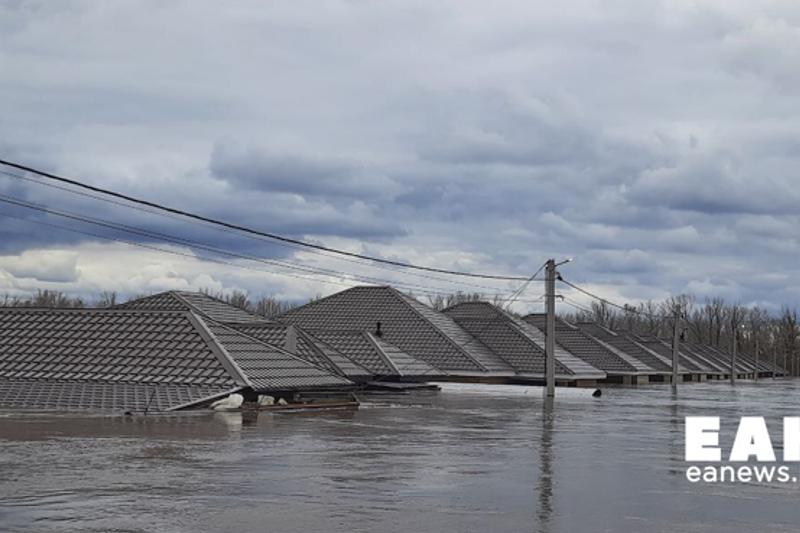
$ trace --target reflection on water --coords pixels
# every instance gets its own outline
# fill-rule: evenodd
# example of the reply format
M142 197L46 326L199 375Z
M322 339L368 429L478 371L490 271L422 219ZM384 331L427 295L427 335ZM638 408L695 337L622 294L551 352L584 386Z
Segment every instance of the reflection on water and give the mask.
M551 531L552 500L553 496L552 475L552 440L554 413L554 399L545 397L542 401L542 429L540 441L539 466L538 496L539 508L537 515L537 521L538 531L547 532Z
M795 531L798 490L792 485L690 485L683 476L683 416L697 414L723 416L722 443L730 442L740 415L765 415L779 437L781 416L798 414L795 406L800 387L793 382L764 380L761 384L738 383L733 391L727 383L681 385L675 397L667 385L635 389L607 389L601 399L557 399L554 405L532 396L449 394L369 398L359 411L294 414L254 413L204 413L176 416L130 417L0 413L0 531L141 531L204 532L237 530L312 531L572 532L577 531Z

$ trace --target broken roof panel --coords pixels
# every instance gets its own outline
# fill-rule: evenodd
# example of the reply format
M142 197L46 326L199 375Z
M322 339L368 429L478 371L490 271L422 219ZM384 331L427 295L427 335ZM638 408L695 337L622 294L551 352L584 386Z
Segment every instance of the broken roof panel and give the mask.
M477 338L512 366L519 374L543 376L545 371L544 336L536 327L487 302L466 302L449 307L442 312L471 334ZM560 346L556 344L556 375L569 378L600 379L605 378L605 373L588 363L578 358Z
M289 311L278 317L280 321L297 324L308 330L360 330L375 331L377 322L381 323L383 339L412 356L423 360L433 366L450 373L512 375L513 371L510 366L462 329L447 317L390 287L360 286L346 290Z
M201 292L177 291L168 291L136 299L115 306L115 308L122 309L182 310L189 310L219 322L265 322L265 318L241 309Z

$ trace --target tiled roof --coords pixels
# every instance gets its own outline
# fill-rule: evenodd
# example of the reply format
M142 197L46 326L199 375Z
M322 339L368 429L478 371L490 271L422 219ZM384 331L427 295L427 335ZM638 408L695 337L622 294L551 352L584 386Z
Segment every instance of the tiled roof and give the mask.
M423 360L412 356L401 350L397 347L374 335L368 332L364 334L375 344L377 348L391 363L392 367L396 370L397 374L403 377L421 377L432 378L438 376L444 376L445 373L437 369Z
M720 349L709 346L694 343L690 345L693 350L700 353L717 364L726 373L730 373L730 354L722 351ZM737 372L751 372L754 368L754 362L739 354L737 355L736 368Z
M114 307L120 309L183 310L190 310L219 322L265 322L265 318L238 308L204 293L183 291L168 291L129 301Z
M506 361L518 372L522 374L545 375L544 335L534 326L510 314L487 302L467 302L452 306L443 312L471 334L477 338ZM606 376L603 372L590 364L576 357L560 345L556 345L556 374L562 376L573 376L601 378Z
M249 385L257 392L276 390L296 390L346 386L353 384L349 380L318 367L278 347L268 344L222 324L206 320L205 324L215 340L231 358L245 376Z
M226 395L237 390L226 387L169 384L165 385L155 385L131 383L82 382L58 380L45 380L11 379L0 378L0 407L9 409L74 410L89 409L115 411L169 411Z
M190 313L178 311L75 310L0 308L0 378L3 382L3 395L0 406L16 405L28 401L31 393L19 393L31 382L39 383L28 390L42 392L42 400L28 403L32 407L50 407L47 398L64 398L65 404L62 408L90 408L100 404L104 408L115 408L119 404L128 409L136 409L145 391L156 391L156 405L173 408L177 405L243 387L245 381L220 354L218 349L203 335L199 320Z
M555 334L556 342L568 351L607 373L636 373L650 370L646 365L637 364L636 360L629 361L623 356L619 355L576 327L557 317L555 321ZM546 328L546 314L532 314L524 317L525 321L533 325L543 332Z
M390 287L361 286L352 288L292 310L278 317L280 321L297 324L309 330L323 329L330 330L360 330L375 331L377 322L381 322L383 335L382 339L411 355L447 372L476 374L490 372L507 375L513 373L512 369L498 357L445 316Z
M243 323L227 323L227 325L252 337L272 345L280 347L286 347L287 331L289 327L295 327L296 335L296 341L295 354L318 367L325 369L333 373L356 379L371 377L373 373L368 369L358 364L341 353L327 345L320 342L301 328L277 322L247 322Z
M367 338L364 331L330 330L316 329L308 331L312 336L327 345L339 352L345 354L351 359L367 369L376 376L385 376L396 375L395 371L390 364Z
M39 379L95 381L114 383L186 384L230 387L243 384L235 379L200 333L192 316L186 312L99 310L42 310L1 309L0 314L0 377L10 379Z
M613 332L595 323L589 322L583 322L576 324L581 330L600 341L606 343L615 348L638 360L657 371L666 372L671 371L671 364L665 359L658 354L652 352L639 344L627 334L622 332Z
M647 348L657 353L671 361L672 355L672 348L662 340L654 336L648 335L634 335L638 342ZM684 352L679 352L679 365L684 368L692 372L714 372L715 370L708 365L699 360L688 355Z
M308 332L314 337L344 354L368 369L376 376L430 377L441 376L445 373L438 370L423 360L413 357L385 340L365 331L321 330L313 330Z

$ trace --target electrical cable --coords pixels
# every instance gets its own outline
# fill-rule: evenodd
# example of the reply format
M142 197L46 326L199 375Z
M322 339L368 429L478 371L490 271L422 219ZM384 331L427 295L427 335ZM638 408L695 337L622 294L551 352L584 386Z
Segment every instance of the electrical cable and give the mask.
M272 233L209 217L142 199L60 176L17 163L0 159L0 164L13 168L38 175L45 178L78 187L87 190L167 212L184 217L193 219L239 231L305 247L310 249L321 250L346 256L405 268L458 276L486 279L518 281L523 281L528 278L515 276L475 273L418 265L375 257L312 243Z

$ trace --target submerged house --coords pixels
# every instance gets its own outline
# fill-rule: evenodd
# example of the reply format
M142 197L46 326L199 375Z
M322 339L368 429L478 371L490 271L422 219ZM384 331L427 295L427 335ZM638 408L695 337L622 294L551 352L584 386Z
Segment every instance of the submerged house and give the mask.
M388 354L390 359L400 357L401 353L418 360L451 377L490 379L515 378L516 372L510 364L463 329L450 318L421 303L414 298L388 286L360 286L351 288L291 310L277 317L278 321L299 326L344 351L343 344L347 339L328 332L373 332L372 338L378 340L387 347L397 348L400 353ZM357 339L358 335L350 333L350 341L362 343L365 338Z
M266 393L278 396L290 396L299 391L349 388L353 382L315 366L282 349L270 345L187 310L166 311L131 309L52 309L0 308L0 408L121 410L126 411L170 411L203 406L214 400L235 392L243 394L246 400L255 400L258 394Z
M297 355L315 365L357 382L363 382L372 379L376 373L361 363L349 353L342 352L311 335L300 327L269 321L257 322L249 321L247 322L227 322L227 326L272 345L281 346L288 351Z
M383 339L381 331L371 332L364 330L324 330L320 329L311 331L314 338L325 344L346 355L370 371L378 379L428 380L445 377L445 373L422 359L411 355Z
M666 358L656 352L652 351L640 344L633 338L624 332L616 332L594 322L581 322L575 325L583 332L600 343L628 356L655 370L656 374L650 376L650 381L668 380L672 370L671 358ZM689 374L686 369L679 365L679 374Z
M245 311L204 293L181 291L168 291L125 302L116 308L137 309L187 310L222 324L275 347L280 347L316 366L335 374L357 382L366 381L373 377L369 371L335 350L315 340L299 328L289 328L285 325Z
M555 323L555 336L557 345L607 373L607 382L630 384L641 384L653 381L663 381L663 376L670 372L660 367L656 367L617 348L610 344L601 341L591 336L576 326L556 316ZM522 318L524 321L534 326L543 334L546 330L546 314L530 314Z
M545 378L545 335L536 327L487 302L464 302L447 308L442 312L496 353L515 369L519 377L540 380ZM595 382L607 378L606 372L557 343L555 351L556 380L580 383L585 382Z
M671 374L672 348L670 342L651 335L645 335L624 331L612 331L594 322L581 322L576 325L583 332L601 342L609 345L664 371L665 376ZM684 380L724 379L730 376L730 354L711 346L690 342L681 342L679 349L679 372ZM755 360L750 354L738 353L735 366L737 378L751 378L755 372ZM782 375L786 372L772 362L761 359L758 364L760 376Z

